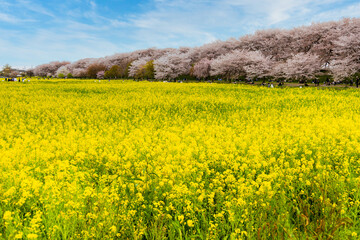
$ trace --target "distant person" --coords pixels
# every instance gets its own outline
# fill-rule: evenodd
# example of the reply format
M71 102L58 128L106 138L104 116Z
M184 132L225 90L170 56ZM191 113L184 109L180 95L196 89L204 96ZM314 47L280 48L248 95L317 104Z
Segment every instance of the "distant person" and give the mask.
M326 79L326 84L329 85L330 85L330 80L328 76Z

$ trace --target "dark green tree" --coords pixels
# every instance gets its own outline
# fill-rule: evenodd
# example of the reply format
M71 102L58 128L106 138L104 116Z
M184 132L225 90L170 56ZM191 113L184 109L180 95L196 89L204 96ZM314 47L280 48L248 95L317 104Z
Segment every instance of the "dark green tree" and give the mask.
M152 61L148 61L142 68L143 76L143 78L148 79L154 79L154 63L153 65L154 60L150 60Z
M113 65L108 71L105 71L105 73L104 77L108 79L112 78L112 79L116 78L120 78L122 75L122 71L121 67L117 65Z
M97 73L101 71L105 71L106 70L106 66L102 64L94 63L95 64L91 64L87 69L86 73L87 77L92 78L97 78Z
M2 75L6 76L4 77L9 77L11 75L12 69L11 71L11 66L9 64L5 64L3 67L1 73L2 71Z

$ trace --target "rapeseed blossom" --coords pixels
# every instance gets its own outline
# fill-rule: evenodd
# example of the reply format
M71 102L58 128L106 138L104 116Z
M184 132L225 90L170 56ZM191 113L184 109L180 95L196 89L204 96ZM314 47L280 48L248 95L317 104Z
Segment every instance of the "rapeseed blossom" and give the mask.
M358 107L360 96L358 90L267 88L237 85L154 83L122 81L100 82L67 80L56 84L33 80L30 83L18 84L3 82L0 86L0 239L83 239L190 238L219 239L227 237L238 238L328 238L330 233L337 239L357 238L359 231L358 210L360 206L359 186L360 182L360 114Z

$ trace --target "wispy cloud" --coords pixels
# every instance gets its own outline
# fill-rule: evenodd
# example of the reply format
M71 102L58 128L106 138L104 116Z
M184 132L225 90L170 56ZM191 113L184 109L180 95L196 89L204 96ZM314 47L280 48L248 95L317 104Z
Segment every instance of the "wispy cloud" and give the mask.
M335 19L339 19L345 17L350 17L348 18L355 17L360 17L360 3L356 3L337 9L333 9L322 12L317 13L312 19L317 22L324 21L330 21Z
M51 17L55 17L55 15L49 9L45 8L40 4L37 3L33 1L23 0L16 0L16 2L21 8L26 9L31 13L36 13L49 16Z
M19 19L15 18L15 17L5 13L0 13L0 22L13 23L18 23L19 21Z

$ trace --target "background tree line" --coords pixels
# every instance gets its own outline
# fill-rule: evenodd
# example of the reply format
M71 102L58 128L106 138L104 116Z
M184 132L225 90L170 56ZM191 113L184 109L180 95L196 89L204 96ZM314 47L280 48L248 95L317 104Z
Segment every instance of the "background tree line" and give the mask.
M324 76L333 78L337 81L353 78L360 70L360 18L347 18L340 21L320 23L294 28L289 30L277 29L262 30L250 35L243 36L238 39L232 38L225 41L218 41L194 48L182 47L176 49L170 48L161 49L153 48L126 53L120 53L101 58L90 58L82 59L72 63L68 62L52 62L35 67L32 71L35 76L49 77L104 78L112 79L121 78L150 79L166 80L187 79L209 80L214 79L233 80L246 78L257 79L293 79L299 81L305 81L314 77Z

